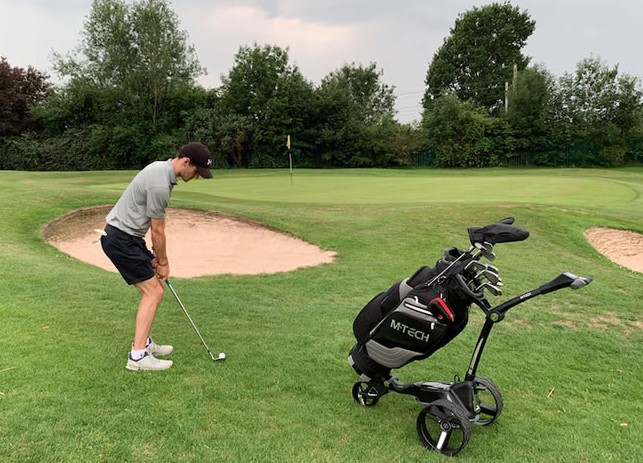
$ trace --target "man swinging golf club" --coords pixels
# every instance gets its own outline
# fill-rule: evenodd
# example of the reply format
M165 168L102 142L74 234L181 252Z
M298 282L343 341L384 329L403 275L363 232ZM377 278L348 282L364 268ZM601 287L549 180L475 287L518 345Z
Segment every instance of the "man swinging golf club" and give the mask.
M169 277L170 269L166 246L165 223L165 212L178 177L187 182L198 177L211 178L211 154L202 143L192 142L180 148L176 156L166 161L157 161L150 164L136 175L106 218L105 234L100 238L103 250L129 285L134 285L141 295L135 325L134 341L126 365L126 370L164 370L172 367L173 361L160 359L156 357L169 355L173 350L173 346L156 344L150 336L152 326L164 293L163 282ZM144 238L150 228L153 252L148 251Z

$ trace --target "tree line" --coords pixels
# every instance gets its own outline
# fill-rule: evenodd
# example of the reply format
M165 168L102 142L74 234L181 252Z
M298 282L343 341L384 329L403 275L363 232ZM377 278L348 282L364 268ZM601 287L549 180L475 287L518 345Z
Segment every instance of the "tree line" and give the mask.
M205 89L195 82L204 71L185 31L166 0L94 0L77 49L65 55L54 54L54 68L66 83L52 86L47 75L31 67L18 69L0 57L0 169L34 170L138 169L153 160L169 158L186 141L198 140L210 147L217 167L287 167L290 153L298 167L392 167L419 164L438 167L482 167L508 165L537 165L616 166L643 162L643 96L639 79L620 72L593 55L577 63L575 73L556 78L542 66L532 65L522 49L536 28L528 13L508 3L493 3L461 14L428 65L421 121L406 125L396 121L394 88L383 81L383 72L374 64L347 64L325 76L316 86L290 61L288 49L273 45L242 45L234 57L234 64L217 89ZM293 143L289 154L285 140L289 134Z

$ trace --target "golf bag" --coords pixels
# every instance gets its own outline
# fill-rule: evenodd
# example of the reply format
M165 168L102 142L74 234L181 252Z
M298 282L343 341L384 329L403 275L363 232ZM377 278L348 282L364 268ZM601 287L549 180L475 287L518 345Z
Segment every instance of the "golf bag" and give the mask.
M478 375L478 368L485 345L493 326L503 320L508 310L534 297L569 287L576 290L591 283L592 277L580 277L568 272L563 273L550 281L493 307L484 292L497 296L502 294L503 284L497 268L480 260L495 261L493 246L498 243L521 241L530 235L526 230L512 226L514 219L508 218L484 227L473 227L468 229L471 246L466 252L449 247L433 268L421 267L411 276L394 284L386 291L380 293L361 309L352 326L356 341L347 360L360 377L353 385L352 396L357 403L365 407L374 407L385 394L394 393L413 396L423 407L416 420L416 428L421 441L428 448L450 456L457 454L466 446L470 438L472 425L486 426L496 421L503 409L502 396L497 386L490 380ZM428 357L447 344L466 327L471 304L478 306L486 316L464 377L456 376L453 381L425 381L403 382L391 374L391 370Z
M466 327L469 307L474 300L455 278L446 278L439 282L430 283L442 272L462 253L455 248L448 248L432 269L426 266L421 267L411 276L395 283L385 292L378 293L359 313L353 324L353 331L357 342L351 350L349 361L358 374L370 377L387 376L392 368L399 368L413 361L426 358L448 343ZM465 277L473 278L473 273L465 270Z
M357 342L351 350L348 361L357 373L369 378L390 376L390 369L399 368L413 361L427 358L458 335L467 325L469 308L472 303L480 304L483 294L474 290L480 285L475 276L475 272L465 265L471 256L471 249L464 252L452 247L447 249L433 268L422 266L411 276L395 283L385 292L379 293L360 311L353 323L353 331ZM467 229L473 250L478 242L492 245L503 242L520 241L528 237L528 231L512 226L513 219L509 218L484 227L474 227Z

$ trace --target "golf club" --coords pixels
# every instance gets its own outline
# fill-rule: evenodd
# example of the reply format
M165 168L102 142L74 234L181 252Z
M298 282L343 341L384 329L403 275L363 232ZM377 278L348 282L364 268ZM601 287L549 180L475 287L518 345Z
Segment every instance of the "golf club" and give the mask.
M488 264L486 264L477 260L473 260L468 263L465 267L465 269L470 269L477 272L484 270L487 270L497 274L499 273L498 268L492 265Z
M476 289L476 291L487 290L491 293L496 296L498 296L502 295L502 290L496 286L495 286L488 282L486 282L479 285Z
M501 282L501 280L498 274L486 269L479 271L475 276L476 279L485 278L492 284L495 285L499 285L497 284Z
M194 330L200 339L207 351L213 361L220 361L225 360L226 356L224 352L219 353L218 357L214 357L210 349L200 333L192 319L172 286L168 278L165 281L168 287L174 296L181 308L187 317Z
M479 243L478 242L474 243L474 245L478 250L480 255L484 257L488 260L493 262L495 260L496 256L494 252L492 251L493 247L494 246L489 243L485 242L486 243Z
M477 260L471 260L465 267L466 270L471 270L477 272L484 270L486 270L489 266Z

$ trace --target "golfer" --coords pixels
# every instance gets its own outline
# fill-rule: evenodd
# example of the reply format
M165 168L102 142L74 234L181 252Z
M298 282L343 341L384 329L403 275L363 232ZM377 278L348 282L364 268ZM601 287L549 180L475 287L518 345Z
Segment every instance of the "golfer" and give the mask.
M181 148L176 156L166 161L157 161L150 164L137 174L106 217L105 235L101 237L102 249L129 285L134 285L141 295L135 325L134 340L126 366L126 370L165 370L172 366L173 361L156 358L172 354L173 346L156 344L150 336L153 323L164 292L163 282L170 274L170 263L166 248L165 215L172 191L179 177L186 182L199 177L211 178L211 154L205 146L192 141ZM151 228L152 252L147 249L144 237Z

